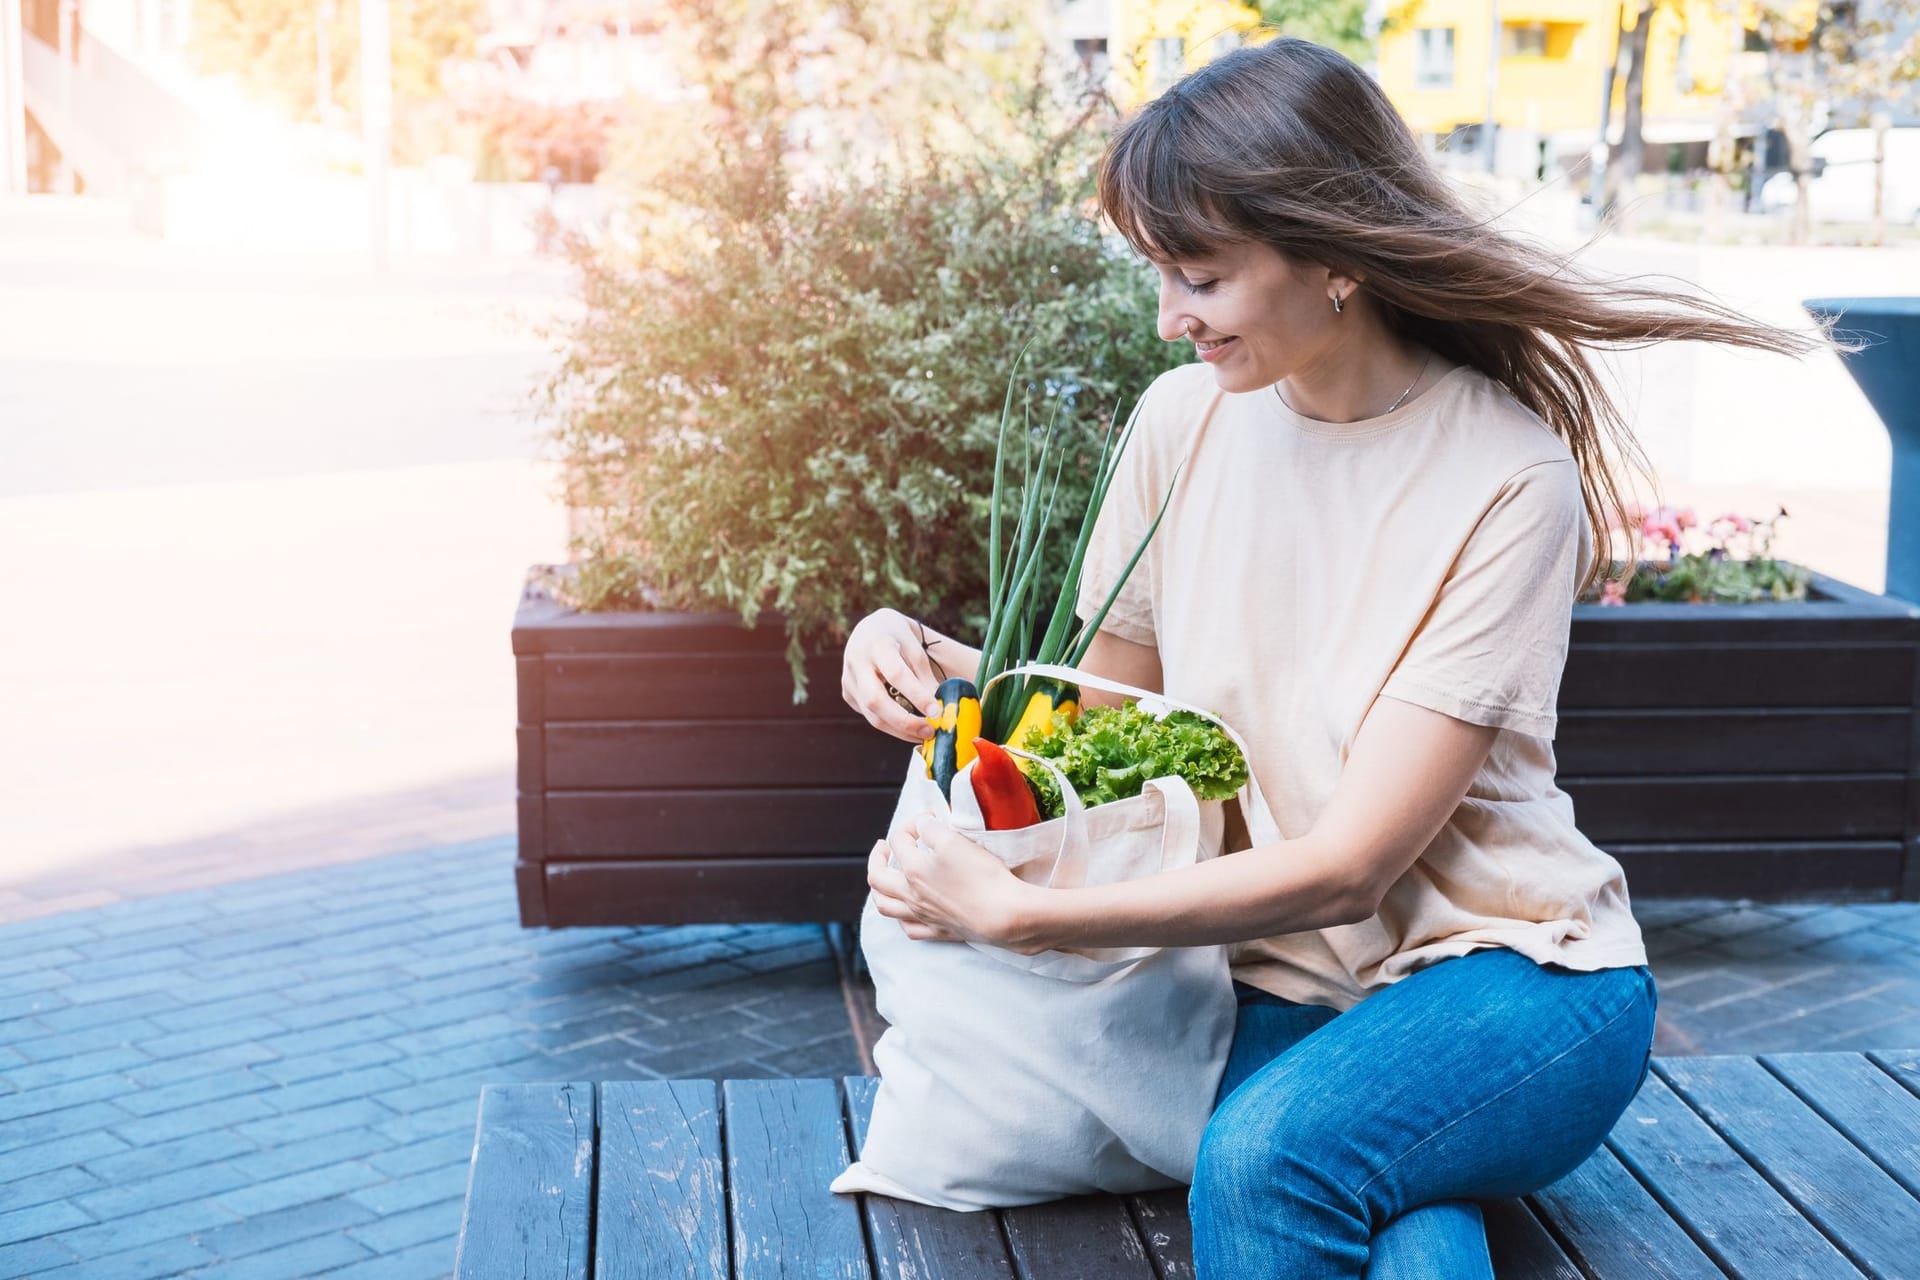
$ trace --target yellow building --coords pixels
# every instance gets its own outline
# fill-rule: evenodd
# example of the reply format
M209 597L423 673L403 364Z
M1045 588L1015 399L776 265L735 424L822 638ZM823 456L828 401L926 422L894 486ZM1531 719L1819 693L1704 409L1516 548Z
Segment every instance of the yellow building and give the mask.
M1492 79L1495 119L1502 135L1501 166L1504 171L1530 160L1584 153L1598 139L1607 74L1638 6L1613 0L1499 0L1499 54ZM1485 120L1494 43L1490 0L1414 0L1392 13L1379 41L1378 76L1390 98L1418 132L1441 138ZM1666 0L1654 12L1648 43L1644 135L1649 143L1704 143L1712 136L1719 102L1736 48L1734 26L1710 0ZM1617 141L1624 112L1624 73L1614 77L1611 137Z

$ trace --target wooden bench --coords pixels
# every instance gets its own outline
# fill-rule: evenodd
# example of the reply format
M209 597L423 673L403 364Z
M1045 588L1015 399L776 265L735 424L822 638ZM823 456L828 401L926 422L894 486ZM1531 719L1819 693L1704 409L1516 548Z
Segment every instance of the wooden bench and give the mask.
M484 1092L455 1272L458 1278L843 1277L847 1280L1170 1280L1193 1275L1184 1192L1088 1197L993 1213L960 1214L874 1197L840 1197L826 1191L863 1135L877 1081L856 1078L489 1086ZM1663 1058L1602 1149L1574 1173L1536 1195L1484 1205L1499 1280L1643 1280L1647 1277L1920 1277L1920 1051Z

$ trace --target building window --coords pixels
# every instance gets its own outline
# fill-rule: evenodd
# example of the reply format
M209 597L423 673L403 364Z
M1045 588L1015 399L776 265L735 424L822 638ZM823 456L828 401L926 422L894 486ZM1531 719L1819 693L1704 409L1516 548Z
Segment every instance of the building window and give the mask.
M1691 66L1691 37L1683 32L1679 37L1674 56L1675 87L1679 93L1689 94L1695 91L1695 81Z
M1105 82L1109 69L1108 41L1103 38L1082 38L1073 40L1073 49L1082 77L1092 83Z
M1451 89L1454 78L1454 54L1455 32L1451 27L1418 28L1415 32L1415 47L1416 59L1415 86L1424 89Z
M1503 57L1546 57L1548 50L1548 34L1547 25L1543 23L1505 24L1503 28Z

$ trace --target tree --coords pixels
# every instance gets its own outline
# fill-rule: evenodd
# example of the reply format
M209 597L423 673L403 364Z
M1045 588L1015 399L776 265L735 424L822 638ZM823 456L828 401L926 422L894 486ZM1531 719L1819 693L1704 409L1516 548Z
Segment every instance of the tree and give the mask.
M1761 83L1744 85L1744 93L1763 102L1786 139L1797 190L1791 232L1794 243L1806 243L1810 230L1809 185L1813 169L1811 148L1818 116L1824 111L1830 124L1866 125L1887 108L1912 110L1915 83L1920 80L1920 0L1817 0L1749 0L1753 28L1767 55Z
M321 101L357 111L359 96L359 0L203 0L195 6L194 59L203 71L235 74L256 96L278 103L296 119L317 119ZM448 59L470 55L484 10L484 0L397 0L392 9L392 60L396 108L438 97L441 89L441 69ZM320 32L324 27L331 84L319 85Z
M654 109L636 103L611 140L603 180L622 188L635 218L671 218L709 203L703 188L717 171L750 188L767 225L807 191L860 175L921 173L944 157L982 156L1021 142L1006 122L1022 115L1022 102L1058 83L1032 74L1046 59L1042 0L661 0L656 15L678 82L676 101ZM736 207L745 207L746 193L735 193Z
M1609 145L1602 203L1602 211L1611 215L1624 188L1631 195L1633 181L1641 172L1644 162L1644 120L1645 74L1651 28L1663 0L1640 0L1632 28L1616 33L1620 41L1619 57L1625 64L1622 135L1619 143Z
M1367 63L1377 55L1376 34L1368 28L1368 6L1365 0L1260 0L1255 6L1262 21L1287 35L1298 36L1337 50L1358 63Z

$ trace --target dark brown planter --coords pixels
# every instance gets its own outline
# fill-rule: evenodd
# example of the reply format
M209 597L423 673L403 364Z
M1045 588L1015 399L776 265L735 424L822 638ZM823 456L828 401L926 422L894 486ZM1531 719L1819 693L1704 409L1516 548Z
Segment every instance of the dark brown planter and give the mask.
M911 747L872 729L841 701L839 655L823 655L808 663L810 699L795 706L784 631L777 619L748 631L734 615L642 612L585 614L568 610L531 587L523 596L512 628L518 687L519 899L522 924L550 926L755 921L856 922L864 901L866 852L886 830Z
M555 926L707 922L857 920L864 896L864 855L889 820L909 747L869 727L839 699L839 655L825 654L809 663L811 700L795 707L779 622L746 630L730 614L574 613L530 589L513 622L519 701L519 896L522 924ZM1736 606L1681 605L1575 606L1556 746L1561 785L1573 798L1581 831L1622 861L1635 897L1701 896L1848 900L1920 899L1920 725L1914 711L1920 671L1920 608L1815 574L1807 603Z
M1920 607L1814 574L1806 602L1747 605L1575 605L1555 747L1561 787L1573 797L1580 830L1621 860L1635 897L1709 896L1778 899L1883 900L1920 898L1920 720L1916 720Z

